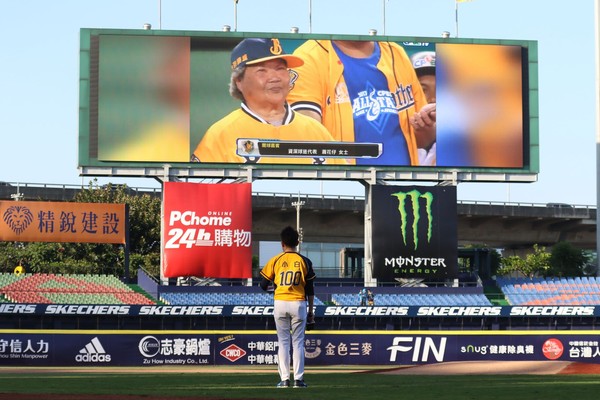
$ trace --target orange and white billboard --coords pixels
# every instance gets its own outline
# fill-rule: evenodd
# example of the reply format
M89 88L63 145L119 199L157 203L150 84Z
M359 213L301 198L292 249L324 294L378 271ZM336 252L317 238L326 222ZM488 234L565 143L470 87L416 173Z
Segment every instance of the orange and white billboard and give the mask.
M125 204L103 203L47 202L21 201L0 201L0 240L5 241L36 242L73 242L126 244L127 217Z
M251 184L246 183L234 184L209 184L166 182L164 186L163 251L163 277L189 276L221 278L250 278L252 274L252 250L251 246L252 210L252 202Z

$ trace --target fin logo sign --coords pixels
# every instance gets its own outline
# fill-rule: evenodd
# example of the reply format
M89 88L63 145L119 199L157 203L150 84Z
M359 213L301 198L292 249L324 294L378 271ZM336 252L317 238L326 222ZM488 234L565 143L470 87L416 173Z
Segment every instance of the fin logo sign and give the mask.
M399 192L391 194L398 199L398 210L400 215L401 227L401 233L404 245L407 246L407 239L409 234L414 244L414 250L418 250L419 240L419 223L422 213L427 219L427 228L426 237L427 243L431 242L433 227L433 219L432 206L434 199L434 195L430 192L426 192L422 193L415 189L408 192ZM408 208L412 209L412 223L408 229L409 215Z
M431 354L437 363L444 362L444 358L446 349L447 337L440 337L438 341L431 337L412 337L408 336L404 337L394 337L392 344L387 349L390 353L389 362L396 362L402 352L411 355L410 361L413 363L428 363L432 362L429 357ZM402 361L407 361L403 359Z

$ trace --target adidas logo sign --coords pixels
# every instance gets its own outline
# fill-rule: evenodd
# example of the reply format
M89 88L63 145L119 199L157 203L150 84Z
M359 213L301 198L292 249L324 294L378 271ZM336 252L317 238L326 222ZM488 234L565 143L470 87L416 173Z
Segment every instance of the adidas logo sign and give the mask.
M94 337L84 348L80 350L78 355L76 355L75 360L78 362L111 362L111 354L106 354L105 350L97 337Z

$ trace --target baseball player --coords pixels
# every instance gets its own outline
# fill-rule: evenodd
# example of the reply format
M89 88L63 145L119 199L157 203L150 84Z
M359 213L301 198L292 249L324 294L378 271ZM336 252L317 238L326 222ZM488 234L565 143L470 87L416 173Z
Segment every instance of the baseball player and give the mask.
M289 226L282 230L281 237L282 253L270 259L260 272L261 276L260 287L267 292L271 283L274 288L274 317L278 339L278 370L280 377L280 381L276 386L280 388L290 387L290 346L292 351L294 388L306 388L308 384L304 383L304 363L305 355L304 348L305 328L307 323L314 324L313 308L314 304L314 288L313 283L316 276L313 270L311 260L296 251L299 241L299 233L293 228Z
M295 50L294 54L303 59L305 64L292 69L299 76L287 98L293 109L311 116L324 124L336 140L355 142L372 142L383 143L383 153L376 159L358 159L355 163L370 165L418 165L417 148L428 145L434 140L435 130L425 126L415 127L411 119L427 102L408 55L400 45L392 42L309 40Z

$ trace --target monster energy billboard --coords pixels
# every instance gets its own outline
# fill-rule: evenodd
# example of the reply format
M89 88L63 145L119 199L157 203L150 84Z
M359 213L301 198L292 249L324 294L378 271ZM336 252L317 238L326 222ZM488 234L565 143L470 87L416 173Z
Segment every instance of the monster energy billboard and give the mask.
M393 281L397 278L423 278L439 281L457 277L457 220L456 187L393 186L374 185L371 192L372 210L372 235L373 277L384 282Z

